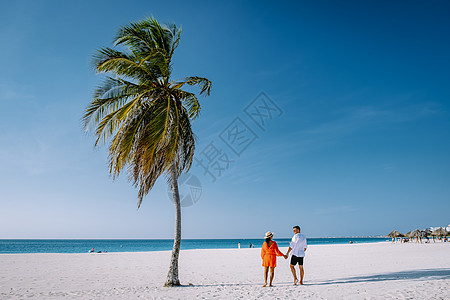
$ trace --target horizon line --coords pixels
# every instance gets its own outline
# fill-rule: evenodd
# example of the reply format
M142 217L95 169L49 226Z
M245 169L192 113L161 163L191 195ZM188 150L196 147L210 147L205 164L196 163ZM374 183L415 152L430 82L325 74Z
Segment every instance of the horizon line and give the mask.
M0 242L2 240L175 240L172 238L0 238ZM306 238L313 239L339 238L384 238L388 235L370 235L368 236L339 236L317 237L308 237ZM182 238L182 240L240 240L244 240L255 239L264 240L264 238L255 237L251 238ZM281 237L277 239L291 239L291 237Z

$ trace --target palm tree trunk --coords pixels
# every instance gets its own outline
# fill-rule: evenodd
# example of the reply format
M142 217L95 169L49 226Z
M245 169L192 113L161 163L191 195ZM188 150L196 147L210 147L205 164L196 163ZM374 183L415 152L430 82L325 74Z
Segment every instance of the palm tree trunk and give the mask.
M173 164L171 172L172 174L172 186L173 198L175 206L176 213L175 218L175 232L173 248L172 253L170 266L165 286L179 286L180 284L178 273L178 261L180 249L181 241L181 208L179 192L178 187L178 176L175 164Z

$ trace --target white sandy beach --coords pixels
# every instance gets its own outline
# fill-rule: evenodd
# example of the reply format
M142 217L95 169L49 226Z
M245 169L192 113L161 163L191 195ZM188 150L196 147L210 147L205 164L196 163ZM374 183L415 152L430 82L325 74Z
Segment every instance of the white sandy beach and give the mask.
M450 299L450 243L420 244L402 244L378 243L374 244L332 245L309 245L305 262L305 286L293 286L287 259L279 258L273 287L262 288L263 280L263 270L261 266L260 249L188 250L181 251L180 260L180 277L183 287L167 288L163 287L169 265L170 251L137 253L69 254L0 254L0 299L22 299L26 298L47 299L75 298L80 299L153 299L298 299L302 298L321 299ZM282 253L286 252L287 248L281 248Z

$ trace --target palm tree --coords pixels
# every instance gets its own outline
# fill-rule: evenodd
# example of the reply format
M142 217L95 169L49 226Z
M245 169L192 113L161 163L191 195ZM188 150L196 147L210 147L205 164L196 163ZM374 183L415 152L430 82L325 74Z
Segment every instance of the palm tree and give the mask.
M180 285L178 273L178 261L181 239L181 208L177 181L180 174L188 171L192 163L195 147L195 137L190 124L200 113L200 104L195 94L181 88L187 85L200 87L199 95L210 95L211 83L208 79L195 76L176 81L172 79L172 57L179 43L181 31L176 25L161 25L153 17L121 27L115 39L113 48L101 48L94 57L94 64L97 72L110 74L94 92L92 102L88 105L83 120L85 131L95 129L96 140L95 146L108 143L109 170L114 180L126 166L129 178L133 185L138 188L138 209L145 195L151 190L159 176L164 174L172 188L176 213L175 224L175 234L170 266L166 286Z

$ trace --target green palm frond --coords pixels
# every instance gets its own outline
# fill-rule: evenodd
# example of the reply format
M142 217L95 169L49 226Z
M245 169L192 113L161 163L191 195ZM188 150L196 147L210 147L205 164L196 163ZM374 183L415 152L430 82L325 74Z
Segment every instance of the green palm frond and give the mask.
M91 127L91 123L99 123L107 115L116 110L121 106L125 104L132 99L137 96L156 88L141 86L143 85L137 85L133 83L122 79L118 79L110 77L107 77L104 81L103 85L99 86L93 93L93 100L87 108L85 114L82 119L84 127L87 131Z
M155 79L161 76L161 74L156 73L152 69L146 68L146 64L141 63L141 57L134 54L135 53L128 54L109 48L101 48L94 57L94 65L97 71L101 73L110 72L115 74L115 75L128 77L140 80L141 79L145 79L149 77Z
M138 208L144 197L153 187L159 176L166 174L169 179L173 176L177 176L191 167L195 149L195 138L190 122L198 116L201 110L200 104L195 94L182 89L183 85L199 86L200 90L199 94L210 95L211 83L208 79L200 77L187 77L182 81L170 81L172 56L180 41L181 31L176 25L160 25L153 17L121 27L113 43L124 51L108 48L101 48L92 59L97 72L109 74L104 81L93 93L93 100L88 106L82 119L85 129L95 126L96 146L106 142L109 144L108 152L110 171L114 179L126 168L131 181L138 190ZM172 165L176 167L175 171L172 170Z
M179 89L175 89L174 88L173 93L183 104L186 107L188 116L191 120L195 120L198 116L201 110L201 107L199 102L195 94L185 91Z
M133 110L137 110L141 104L144 94L140 94L135 98L111 113L105 116L102 120L98 125L96 129L96 133L97 139L95 143L96 146L105 143L116 131L123 122L131 115Z
M132 51L136 51L141 53L145 53L155 49L163 50L166 54L169 61L170 61L174 52L180 40L181 30L175 24L170 24L164 27L159 24L155 18L147 18L142 21L131 23L127 26L122 27L117 34L115 41L115 46L123 44L129 47Z
M200 90L200 95L205 94L206 92L206 96L209 96L212 85L211 81L208 80L208 79L196 76L192 76L194 77L186 77L183 81L174 83L173 87L175 88L179 88L183 87L183 85L187 84L192 86L197 85L199 86Z
M156 47L155 43L152 36L146 29L148 26L148 20L143 20L143 21L131 23L128 25L122 27L118 32L115 39L114 46L122 45L122 44L128 47L133 50L143 51L144 53L150 51Z
M172 41L170 48L170 57L172 57L175 50L177 48L180 41L181 35L181 28L179 28L174 24L170 24L168 25L168 29L170 32L170 38Z

